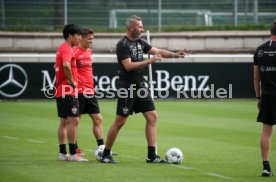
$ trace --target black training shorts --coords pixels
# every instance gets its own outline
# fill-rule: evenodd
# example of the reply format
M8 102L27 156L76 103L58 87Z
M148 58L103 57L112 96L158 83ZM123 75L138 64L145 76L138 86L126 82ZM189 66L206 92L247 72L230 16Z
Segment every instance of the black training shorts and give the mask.
M80 111L80 114L99 114L100 112L100 111L97 99L96 99L95 95L89 94L78 94L78 98Z
M265 124L271 125L275 125L276 123L276 98L264 97L262 97L261 100L261 105L257 119L257 122L261 122Z
M148 89L146 88L139 88L132 93L134 94L129 94L127 98L123 97L118 97L117 106L117 115L124 116L126 117L133 114L133 112L137 113L141 112L144 113L146 112L155 110L155 106L152 98ZM138 89L142 89L142 91L140 90Z
M58 116L61 118L74 117L78 117L79 115L79 103L77 98L73 96L65 96L64 98L62 97L56 98L57 108Z

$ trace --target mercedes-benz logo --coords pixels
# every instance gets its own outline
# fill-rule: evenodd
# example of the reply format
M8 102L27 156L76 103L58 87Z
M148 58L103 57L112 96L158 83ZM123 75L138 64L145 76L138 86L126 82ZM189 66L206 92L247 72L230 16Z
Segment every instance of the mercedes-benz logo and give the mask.
M24 69L21 67L15 64L9 64L2 66L0 69L0 95L4 96L5 97L12 98L16 97L20 95L26 90L28 82L28 77ZM7 75L7 74L4 73L8 73L8 76L4 76Z

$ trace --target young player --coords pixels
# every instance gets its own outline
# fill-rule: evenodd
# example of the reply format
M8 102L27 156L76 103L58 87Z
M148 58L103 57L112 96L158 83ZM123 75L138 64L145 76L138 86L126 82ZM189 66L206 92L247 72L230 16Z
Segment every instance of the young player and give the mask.
M75 141L76 143L76 134L77 128L79 121L79 105L77 97L77 80L78 82L77 74L76 59L72 47L78 45L81 37L81 29L78 25L72 24L67 24L63 30L63 35L65 42L60 45L57 51L56 56L55 72L56 74L56 98L58 115L60 119L60 123L58 128L58 132L59 150L60 151L59 160L66 161L75 161L82 162L87 160L83 158L76 154ZM67 135L69 145L69 149L70 155L67 155L66 146L66 137Z
M95 96L94 85L93 73L92 60L91 56L92 54L92 49L90 48L93 42L94 36L93 31L85 28L82 31L82 37L80 41L79 45L73 48L76 58L76 62L78 73L78 97L80 109L80 115L84 114L88 114L92 120L92 131L95 137L98 146L104 145L103 135L102 120L102 116L99 109L98 102ZM80 153L79 149L76 150Z

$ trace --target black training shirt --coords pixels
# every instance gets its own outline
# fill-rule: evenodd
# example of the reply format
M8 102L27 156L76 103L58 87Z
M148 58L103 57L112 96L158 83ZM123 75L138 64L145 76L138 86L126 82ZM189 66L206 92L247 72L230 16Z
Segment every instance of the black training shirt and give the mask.
M152 47L152 46L148 44L145 40L141 39L129 40L126 35L117 43L116 50L117 58L119 65L119 80L125 82L129 84L137 84L137 86L144 82L143 75L143 70L145 69L140 70L126 71L121 61L127 58L130 58L132 62L139 62L144 60L143 58L143 54L148 52Z
M267 94L271 94L276 95L276 41L267 41L267 42L259 46L256 50L254 54L254 65L258 65L259 66L260 78L261 80L262 94L267 95Z

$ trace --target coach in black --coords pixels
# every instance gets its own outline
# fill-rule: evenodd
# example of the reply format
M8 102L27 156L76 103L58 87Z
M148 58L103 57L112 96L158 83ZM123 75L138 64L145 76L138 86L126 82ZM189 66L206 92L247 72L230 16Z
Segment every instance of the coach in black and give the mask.
M271 30L271 39L265 43L259 46L255 52L254 57L254 84L257 101L257 106L259 110L259 115L258 113L257 121L263 123L263 131L262 131L260 144L263 163L263 167L262 176L266 176L268 177L272 176L272 174L269 162L271 145L271 140L273 131L273 127L276 123L276 20L272 23Z
M127 35L122 38L117 44L116 50L118 63L119 63L119 77L118 90L127 90L128 94L127 97L121 97L118 94L117 113L115 120L108 133L105 148L101 162L106 163L115 163L110 154L111 149L119 132L119 131L126 122L129 115L133 114L133 112L137 113L142 112L146 120L146 136L148 147L148 154L146 162L151 163L167 163L156 154L156 149L157 131L156 127L157 123L157 114L153 100L150 95L149 91L145 85L145 81L143 77L143 68L163 58L184 58L186 54L185 49L175 53L153 47L143 40L139 38L142 32L144 31L142 21L140 17L134 15L128 18L126 22L127 30ZM153 57L147 60L143 59L143 53L149 53L153 55Z

